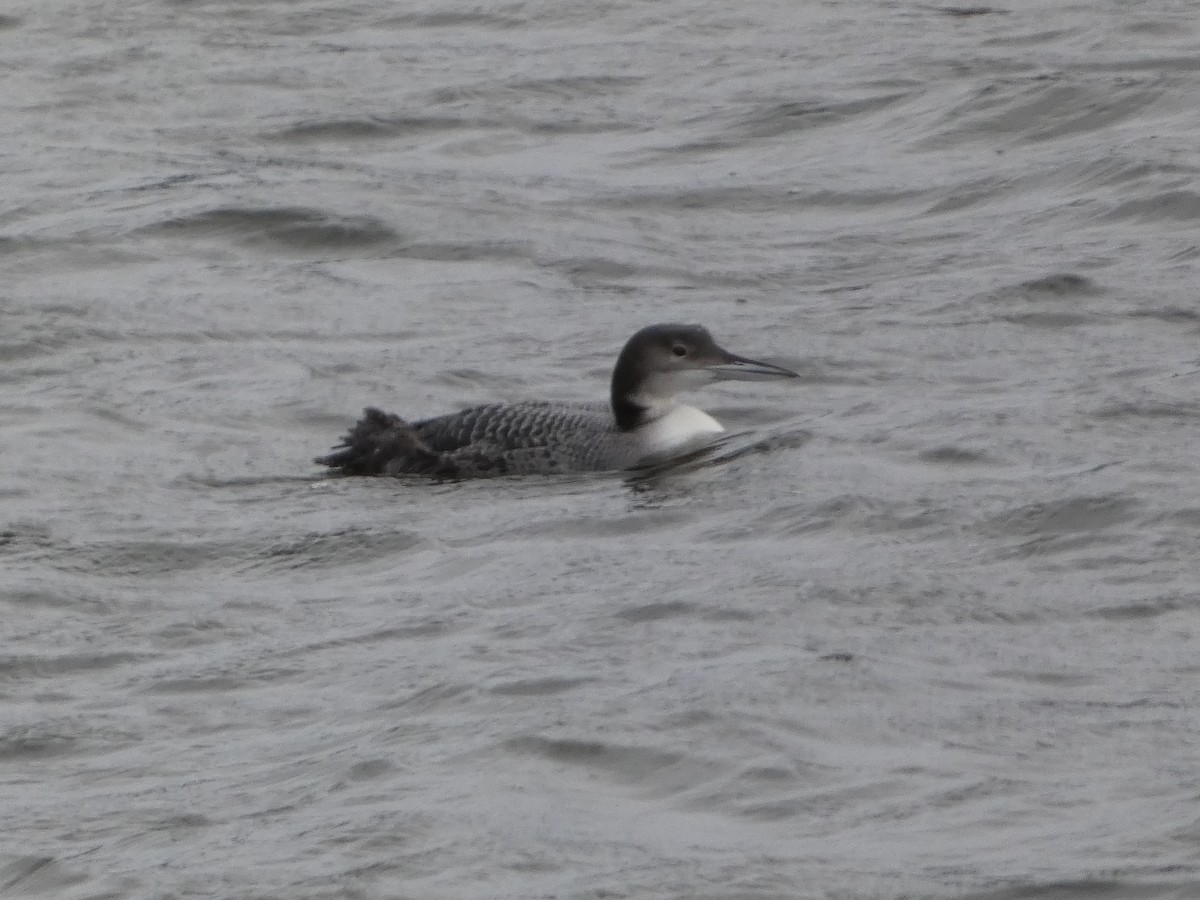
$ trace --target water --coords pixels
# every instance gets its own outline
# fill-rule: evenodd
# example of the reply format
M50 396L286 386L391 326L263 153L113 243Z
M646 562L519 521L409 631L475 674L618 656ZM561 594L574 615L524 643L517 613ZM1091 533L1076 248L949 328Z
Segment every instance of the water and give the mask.
M5 624L0 649L0 895L76 898L1038 898L1199 896L1200 717L1195 704L1200 495L1196 266L1200 251L1200 67L1192 3L748 3L300 3L12 4L4 13L0 333L0 600ZM312 465L368 402L413 417L503 398L602 399L616 350L638 326L661 320L702 321L729 349L798 368L801 383L722 384L694 398L737 432L726 460L640 480L614 476L452 483L322 478Z

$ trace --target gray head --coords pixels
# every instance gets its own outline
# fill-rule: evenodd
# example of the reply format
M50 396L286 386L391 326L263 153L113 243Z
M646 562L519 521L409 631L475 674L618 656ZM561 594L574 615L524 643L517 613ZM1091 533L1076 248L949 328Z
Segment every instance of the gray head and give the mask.
M668 402L678 392L720 379L766 377L798 377L797 373L782 367L760 362L733 354L716 344L709 332L703 326L671 323L647 326L633 335L620 353L614 370L612 384L612 404L618 427L628 430L640 424L649 409Z

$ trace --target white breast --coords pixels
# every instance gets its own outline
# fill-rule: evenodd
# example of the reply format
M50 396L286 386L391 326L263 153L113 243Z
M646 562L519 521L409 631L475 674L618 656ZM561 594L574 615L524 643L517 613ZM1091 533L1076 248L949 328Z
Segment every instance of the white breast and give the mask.
M724 431L723 427L711 416L699 409L688 405L678 404L638 429L637 434L646 454L661 454L677 451Z

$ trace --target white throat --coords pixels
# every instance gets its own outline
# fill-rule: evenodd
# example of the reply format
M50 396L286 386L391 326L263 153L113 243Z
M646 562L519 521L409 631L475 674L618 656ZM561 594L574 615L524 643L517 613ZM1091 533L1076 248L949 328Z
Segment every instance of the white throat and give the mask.
M698 408L673 401L664 401L659 398L640 398L639 402L647 409L649 421L637 428L637 434L648 454L672 453L698 443L725 430L717 420Z

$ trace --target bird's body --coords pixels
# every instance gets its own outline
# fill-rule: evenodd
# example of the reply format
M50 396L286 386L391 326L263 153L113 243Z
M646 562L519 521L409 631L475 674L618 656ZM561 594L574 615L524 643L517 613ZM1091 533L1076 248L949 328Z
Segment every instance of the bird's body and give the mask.
M789 370L741 358L720 349L702 327L685 325L656 325L641 330L625 345L613 373L611 404L566 404L542 401L484 405L412 423L370 407L333 452L315 461L350 475L391 475L412 474L456 478L597 471L623 469L685 452L724 430L716 420L697 408L675 401L675 391L715 376L713 371L723 367L753 374L796 376Z

